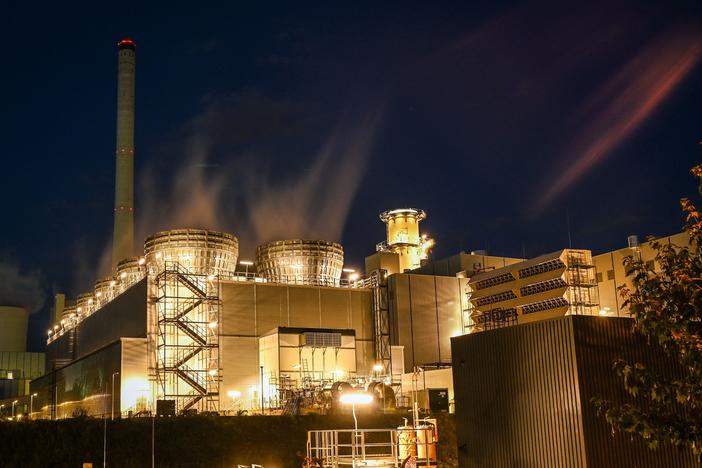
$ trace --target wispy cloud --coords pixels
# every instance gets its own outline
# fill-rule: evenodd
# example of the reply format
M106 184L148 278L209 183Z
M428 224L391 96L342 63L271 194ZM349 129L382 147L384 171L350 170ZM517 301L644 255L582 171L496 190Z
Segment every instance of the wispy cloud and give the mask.
M37 271L22 271L18 265L9 261L0 262L0 304L26 307L31 312L35 312L42 308L46 302L47 294L44 285L42 276Z
M267 99L261 99L258 106L249 99L221 99L211 98L201 113L180 129L185 136L175 145L167 145L168 149L180 148L178 155L174 155L175 167L165 171L162 164L155 162L142 170L137 197L137 244L146 236L158 230L187 227L226 230L239 237L242 253L251 255L257 244L274 239L299 237L339 240L350 208L364 174L380 120L380 112L374 112L355 119L343 118L329 136L320 139L320 151L291 165L283 155L260 154L246 146L248 141L264 139L271 133L290 132L296 124L287 107ZM247 115L258 123L245 120ZM284 171L278 168L286 162Z

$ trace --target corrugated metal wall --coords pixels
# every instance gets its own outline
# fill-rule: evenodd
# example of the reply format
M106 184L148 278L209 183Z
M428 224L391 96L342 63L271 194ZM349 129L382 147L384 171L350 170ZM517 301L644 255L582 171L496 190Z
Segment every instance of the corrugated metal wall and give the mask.
M461 467L513 467L517 466L554 467L663 467L693 466L685 454L665 447L654 453L621 435L614 437L605 421L597 417L595 407L588 401L592 395L614 398L622 385L611 370L611 363L617 357L627 357L627 350L635 347L640 358L645 362L657 357L626 334L631 322L623 319L577 316L560 318L458 337L453 340L454 376L459 457Z
M681 467L696 466L689 454L666 446L654 451L649 450L640 439L619 433L613 438L611 431L604 418L597 415L589 399L596 397L622 402L629 401L628 395L624 390L622 381L612 369L612 363L617 357L632 362L640 362L661 375L671 376L675 368L657 347L647 344L643 337L632 333L632 320L627 318L594 318L582 316L572 316L580 379L580 391L584 407L583 420L586 436L586 449L588 465L593 467L612 466L612 452L616 452L617 466L658 467Z

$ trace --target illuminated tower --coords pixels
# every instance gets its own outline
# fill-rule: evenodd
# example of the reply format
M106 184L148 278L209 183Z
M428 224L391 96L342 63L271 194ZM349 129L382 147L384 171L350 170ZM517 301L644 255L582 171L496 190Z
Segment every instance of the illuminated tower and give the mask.
M134 151L135 89L135 53L136 45L132 39L127 38L118 42L118 85L117 108L116 144L115 202L112 265L114 271L120 260L133 256L134 226L133 215L134 181L133 183Z
M411 270L417 268L421 265L421 261L427 258L429 252L434 244L434 240L429 238L425 235L420 235L419 228L419 222L426 218L426 214L423 210L412 208L404 208L385 211L380 214L380 218L387 226L387 241L378 245L378 250L390 251L399 255L400 271Z

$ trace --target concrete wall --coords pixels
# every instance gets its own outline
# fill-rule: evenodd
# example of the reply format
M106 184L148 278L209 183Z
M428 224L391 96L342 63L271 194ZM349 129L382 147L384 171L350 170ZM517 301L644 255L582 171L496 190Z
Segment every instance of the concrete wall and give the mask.
M627 278L623 265L624 258L632 255L633 250L628 247L594 256L593 261L596 269L600 302L601 308L610 315L621 316L628 316L628 312L622 307L623 300L617 292L617 288L622 285L631 286L631 281ZM649 262L654 268L659 269L654 260L656 252L648 242L642 242L638 248L643 262ZM678 246L689 246L689 235L684 232L660 239L661 242L674 244Z

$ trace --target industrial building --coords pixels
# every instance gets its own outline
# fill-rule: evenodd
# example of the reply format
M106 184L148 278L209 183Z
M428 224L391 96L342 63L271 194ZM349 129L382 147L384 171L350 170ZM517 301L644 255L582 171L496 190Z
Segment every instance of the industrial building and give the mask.
M39 377L45 372L45 353L27 352L28 312L26 308L15 306L0 306L0 417L11 417L22 414L26 414L32 402L30 387L31 380Z
M522 323L526 323L566 315L598 315L600 309L598 299L595 269L590 250L563 249L563 250L472 276L469 283L469 298L465 321L470 331L482 331Z
M650 346L643 337L632 332L632 319L626 318L570 315L454 338L453 343L458 458L460 467L503 467L526 466L553 467L689 467L698 466L692 452L665 443L652 451L643 440L621 432L615 433L591 401L593 397L621 403L629 400L621 379L612 369L612 362L618 358L641 363L660 375L671 377L672 368L662 350Z
M633 235L627 238L627 247L593 256L592 260L596 271L596 279L600 298L601 314L611 316L628 316L628 312L623 305L623 300L616 290L621 286L632 287L631 280L627 277L623 262L626 257L633 257L643 262L649 269L658 270L659 266L655 261L656 252L648 241L640 244L637 236ZM688 232L683 232L674 235L658 238L658 242L675 245L681 247L690 246L690 238Z
M175 229L154 233L136 251L133 232L134 91L136 44L128 38L118 43L118 88L113 261L112 273L72 300L56 295L53 324L47 332L46 374L32 381L30 393L35 394L32 418L62 418L82 415L136 416L157 411L163 413L247 411L265 413L331 410L341 391L362 387L385 401L405 405L418 398L423 409L431 408L434 395L452 401L452 337L563 315L597 315L601 311L598 295L599 264L587 250L567 249L532 259L491 256L482 251L462 252L447 259L428 261L434 241L421 232L420 224L428 214L419 208L392 209L379 214L387 236L365 260L365 273L345 270L343 245L328 240L306 239L279 239L257 246L255 262L239 259L239 241L234 234L198 228ZM449 407L450 401L441 402L435 409Z

